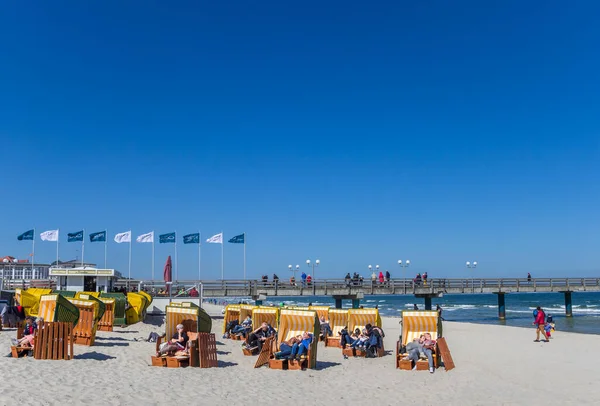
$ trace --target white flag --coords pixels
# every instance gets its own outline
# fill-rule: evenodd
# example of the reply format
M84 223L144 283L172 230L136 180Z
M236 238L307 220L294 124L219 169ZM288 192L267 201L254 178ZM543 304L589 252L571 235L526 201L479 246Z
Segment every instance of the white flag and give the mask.
M52 242L58 241L59 237L59 230L47 230L49 231L42 232L40 235L42 241L54 241Z
M220 233L211 237L206 240L207 243L218 243L222 244L223 242L223 233Z
M136 241L139 243L153 243L154 241L154 231L144 234L141 235L136 238Z
M129 231L127 232L119 233L115 235L114 240L115 242L120 243L124 243L131 242L131 231Z

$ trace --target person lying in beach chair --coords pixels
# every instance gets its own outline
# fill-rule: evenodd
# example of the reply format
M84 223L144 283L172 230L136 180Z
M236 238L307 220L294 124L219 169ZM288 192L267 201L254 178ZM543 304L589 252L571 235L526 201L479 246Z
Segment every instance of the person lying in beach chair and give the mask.
M240 335L244 337L245 339L252 326L252 319L250 315L248 315L242 322L241 324L237 325L231 329L231 334L236 335Z
M287 359L294 359L299 360L303 355L308 354L309 349L314 337L312 333L306 331L300 336L296 338L300 340L294 344L291 349L291 353Z
M178 351L185 351L189 338L182 324L178 324L176 327L177 332L173 336L171 340L161 345L157 354L158 358L159 357L165 354L169 355L173 355Z
M403 359L408 360L412 360L415 364L413 370L417 369L417 363L420 358L427 358L429 366L429 372L434 374L434 365L433 352L435 349L436 342L432 338L430 333L426 333L421 335L419 339L409 343L406 346L406 351L408 352L408 356Z
M249 334L246 343L246 348L250 350L257 349L259 353L262 349L263 344L270 336L275 336L276 332L267 322L263 322L260 327L253 331Z
M274 353L275 359L287 359L292 353L293 347L298 345L302 339L302 335L297 335L299 336L291 337L289 340L281 342L279 347L279 351Z
M347 345L350 346L357 340L358 340L361 333L361 330L357 327L352 334L348 333L347 328L348 327L344 327L339 333L340 337L340 344L343 350L344 349L345 349Z

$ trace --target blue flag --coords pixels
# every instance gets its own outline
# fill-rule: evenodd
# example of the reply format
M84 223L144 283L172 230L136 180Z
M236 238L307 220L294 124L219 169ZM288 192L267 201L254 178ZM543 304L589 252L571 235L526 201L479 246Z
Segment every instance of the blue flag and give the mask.
M84 237L84 233L82 229L81 231L76 232L67 234L67 242L70 242L83 241Z
M227 242L231 243L245 243L245 233L233 237Z
M17 238L19 241L26 240L33 240L34 238L34 231L33 229L25 232L18 236Z
M106 242L106 231L101 231L103 232L98 232L89 234L90 243L91 242Z
M199 244L200 242L200 236L201 235L198 233L193 234L183 235L183 243L186 244Z
M159 235L159 243L175 243L176 241L176 233L174 232L170 233L164 234L163 235Z

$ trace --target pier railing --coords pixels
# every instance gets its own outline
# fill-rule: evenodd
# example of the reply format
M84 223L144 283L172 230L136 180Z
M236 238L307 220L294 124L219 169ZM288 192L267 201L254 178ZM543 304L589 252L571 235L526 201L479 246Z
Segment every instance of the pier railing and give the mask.
M272 296L352 295L360 294L369 295L408 294L412 295L427 294L462 294L485 293L592 291L600 291L600 278L587 277L583 278L542 278L530 279L508 278L430 279L420 282L408 279L394 279L381 283L377 281L350 281L339 279L316 280L309 283L283 281L241 280L218 280L206 281L190 280L174 281L171 286L171 295L176 295L179 290L187 290L192 286L202 286L203 297L250 296L263 295ZM117 288L127 287L147 290L154 295L168 295L164 281L132 280L120 279L113 286Z

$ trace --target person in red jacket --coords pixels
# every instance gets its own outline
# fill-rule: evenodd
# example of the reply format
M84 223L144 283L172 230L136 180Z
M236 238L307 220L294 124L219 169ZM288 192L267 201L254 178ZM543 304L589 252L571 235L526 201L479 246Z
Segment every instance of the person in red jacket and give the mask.
M536 310L537 310L537 312L535 316L535 320L533 324L536 326L536 338L535 342L539 342L540 340L540 332L542 333L545 339L545 342L549 342L549 340L544 328L546 322L545 319L546 317L544 312L539 305Z

